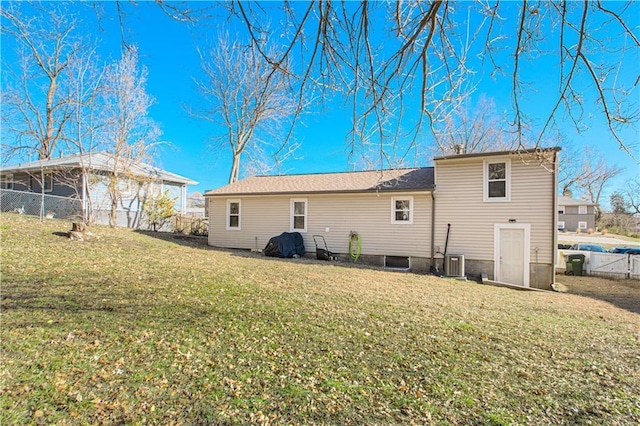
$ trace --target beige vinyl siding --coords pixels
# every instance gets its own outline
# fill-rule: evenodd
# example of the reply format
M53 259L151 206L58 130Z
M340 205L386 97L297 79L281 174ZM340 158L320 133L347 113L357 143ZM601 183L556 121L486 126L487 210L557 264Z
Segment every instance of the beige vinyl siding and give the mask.
M430 257L431 197L429 192L411 193L300 195L291 196L281 195L257 196L210 197L209 244L218 247L250 249L263 249L270 238L284 232L290 232L291 199L307 198L307 232L302 233L307 251L314 252L315 248L312 235L323 235L330 250L336 253L348 253L349 235L351 231L358 232L361 238L361 254ZM392 197L413 196L413 216L413 224L392 224ZM226 231L226 207L227 199L241 199L241 230Z
M451 226L447 252L453 254L464 254L468 259L494 261L494 224L505 224L514 219L516 224L531 224L531 240L530 263L552 263L552 253L554 222L553 197L555 196L552 166L542 167L536 162L527 165L518 157L511 157L511 202L483 202L483 158L452 159L436 161L436 194L435 245L444 251L448 222ZM491 157L491 162L507 160L508 157Z

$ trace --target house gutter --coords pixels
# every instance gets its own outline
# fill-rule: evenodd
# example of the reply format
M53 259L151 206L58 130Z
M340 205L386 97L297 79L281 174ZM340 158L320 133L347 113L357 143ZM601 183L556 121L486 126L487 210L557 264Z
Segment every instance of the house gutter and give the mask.
M296 191L274 192L267 191L245 192L223 192L205 193L203 197L219 197L223 198L236 197L265 196L288 196L311 195L325 195L348 194L375 194L398 193L418 193L427 191L431 192L435 189L435 185L433 187L421 188L378 189L372 189L338 190L306 191Z
M557 196L558 182L558 150L553 152L554 167L553 170L553 176L552 215L552 251L551 249L552 257L552 274L551 289L556 292L558 291L555 285L555 267L558 254L557 247L557 202L558 194Z

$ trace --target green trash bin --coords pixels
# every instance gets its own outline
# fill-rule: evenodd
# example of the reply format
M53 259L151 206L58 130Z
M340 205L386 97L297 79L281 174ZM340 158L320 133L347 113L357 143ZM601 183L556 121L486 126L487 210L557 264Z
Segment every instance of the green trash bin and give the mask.
M585 260L585 254L571 254L566 256L566 269L565 274L568 275L583 276L583 267Z

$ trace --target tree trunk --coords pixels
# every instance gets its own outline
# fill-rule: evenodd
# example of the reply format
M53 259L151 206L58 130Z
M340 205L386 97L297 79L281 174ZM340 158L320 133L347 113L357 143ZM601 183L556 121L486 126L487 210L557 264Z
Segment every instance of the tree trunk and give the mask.
M229 183L233 183L237 181L238 181L240 162L240 154L238 153L234 153L232 161L232 165L229 179Z
M111 198L111 206L109 216L109 226L113 228L116 226L117 218L117 210L118 202L117 197L116 197L112 195Z
M45 177L43 169L41 167L40 174L40 202L40 208L39 217L41 222L43 222L45 218Z
M86 230L86 224L81 222L73 222L72 225L72 231L77 232L84 233Z

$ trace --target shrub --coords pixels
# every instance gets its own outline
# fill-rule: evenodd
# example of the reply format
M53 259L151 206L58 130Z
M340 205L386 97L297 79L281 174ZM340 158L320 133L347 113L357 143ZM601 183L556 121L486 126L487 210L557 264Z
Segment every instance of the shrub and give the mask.
M581 229L579 228L576 229L576 234L581 234Z
M173 198L169 197L169 192L165 190L165 193L161 195L152 195L144 201L143 210L146 215L147 222L152 228L154 232L162 228L165 224L175 213L175 202L177 198Z
M601 234L603 235L607 235L608 231L605 227L603 230L602 228Z
M591 235L595 232L594 231L592 228L589 228L587 231L588 234Z

